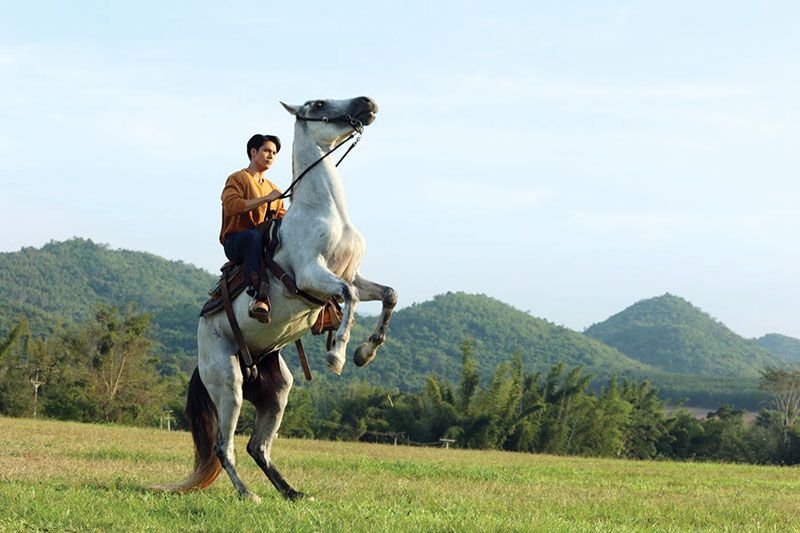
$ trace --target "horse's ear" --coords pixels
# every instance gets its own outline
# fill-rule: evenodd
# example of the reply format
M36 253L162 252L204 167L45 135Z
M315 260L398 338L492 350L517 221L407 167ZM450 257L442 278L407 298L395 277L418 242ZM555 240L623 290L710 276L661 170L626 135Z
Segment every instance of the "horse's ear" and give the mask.
M281 101L281 105L291 114L296 116L299 110L299 106L293 106L285 103Z

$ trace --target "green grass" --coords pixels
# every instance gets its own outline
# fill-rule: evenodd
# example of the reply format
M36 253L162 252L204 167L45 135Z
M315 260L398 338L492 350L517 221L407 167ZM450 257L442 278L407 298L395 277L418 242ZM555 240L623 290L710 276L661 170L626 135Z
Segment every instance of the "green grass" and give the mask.
M635 461L390 446L371 444L277 439L272 456L286 478L297 488L314 496L317 501L287 502L278 495L245 451L245 438L237 439L240 476L264 501L259 505L238 499L225 474L207 491L181 495L148 492L147 485L181 481L191 468L193 455L190 435L181 432L24 419L0 418L0 530L195 531L441 531L722 531L785 531L800 528L800 470L793 468Z

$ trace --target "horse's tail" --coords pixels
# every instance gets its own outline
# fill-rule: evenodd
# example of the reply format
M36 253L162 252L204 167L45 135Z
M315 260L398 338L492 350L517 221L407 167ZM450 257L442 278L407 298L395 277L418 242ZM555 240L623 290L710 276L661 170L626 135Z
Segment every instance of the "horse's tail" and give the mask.
M221 472L221 464L216 455L214 447L217 436L218 424L218 416L216 408L209 395L207 390L200 377L197 369L194 370L189 383L186 411L187 418L195 447L195 459L193 471L185 481L175 485L156 486L152 489L173 492L183 492L205 488L212 484Z

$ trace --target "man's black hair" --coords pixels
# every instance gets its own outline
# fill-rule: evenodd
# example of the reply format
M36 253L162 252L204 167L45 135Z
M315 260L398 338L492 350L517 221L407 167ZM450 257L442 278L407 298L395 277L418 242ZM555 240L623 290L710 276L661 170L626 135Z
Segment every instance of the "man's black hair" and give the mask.
M270 141L273 142L276 146L277 153L281 148L281 143L278 137L274 135L254 134L250 139L247 144L247 155L249 159L251 159L250 152L251 149L255 149L257 152L266 142Z

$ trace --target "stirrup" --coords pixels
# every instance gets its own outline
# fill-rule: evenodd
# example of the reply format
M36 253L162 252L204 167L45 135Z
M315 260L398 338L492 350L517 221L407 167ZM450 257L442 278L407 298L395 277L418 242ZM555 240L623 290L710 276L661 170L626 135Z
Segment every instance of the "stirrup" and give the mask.
M265 323L265 324L270 322L270 310L268 304L265 302L254 299L251 302L249 306L248 313L250 317L255 319L260 322Z

